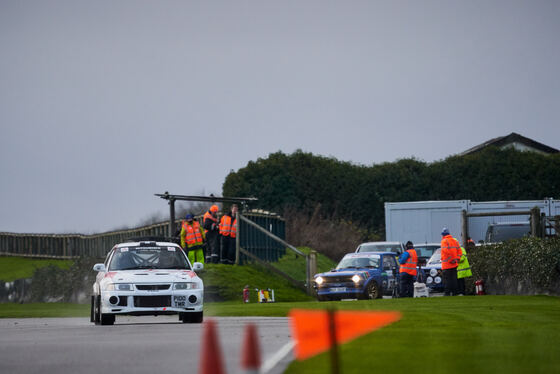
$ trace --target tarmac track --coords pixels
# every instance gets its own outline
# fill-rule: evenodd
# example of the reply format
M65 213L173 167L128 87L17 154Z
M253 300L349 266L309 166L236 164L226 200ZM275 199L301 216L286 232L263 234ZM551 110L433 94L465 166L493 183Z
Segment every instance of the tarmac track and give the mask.
M0 319L0 373L132 373L179 373L186 374L198 374L203 324L179 324L177 316L118 317L114 326L95 326L86 318ZM222 354L227 373L241 373L240 364L245 325L251 321L257 325L262 359L265 369L271 367L267 374L282 373L293 357L289 349L291 342L288 318L252 317L215 317ZM289 352L278 360L278 351Z

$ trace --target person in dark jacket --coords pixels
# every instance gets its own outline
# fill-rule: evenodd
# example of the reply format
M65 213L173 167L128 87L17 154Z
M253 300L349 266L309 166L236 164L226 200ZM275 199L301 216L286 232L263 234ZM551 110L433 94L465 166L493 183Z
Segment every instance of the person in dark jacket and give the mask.
M236 204L233 204L230 212L223 215L220 220L219 228L221 239L221 262L225 264L234 264L236 255L236 238L237 218L237 214L238 208Z
M218 213L219 209L217 205L212 205L208 211L204 214L203 219L203 227L208 247L206 255L206 263L217 263L220 261L219 254L220 249L219 238L219 234Z

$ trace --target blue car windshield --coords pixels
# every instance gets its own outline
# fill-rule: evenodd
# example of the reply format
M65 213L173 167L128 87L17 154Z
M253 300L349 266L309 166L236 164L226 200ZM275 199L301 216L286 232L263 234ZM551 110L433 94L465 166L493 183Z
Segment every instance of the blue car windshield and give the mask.
M337 266L336 268L337 270L351 268L379 268L380 258L379 256L349 256L343 258Z
M399 253L403 250L399 244L392 244L372 243L368 243L366 244L361 244L358 248L357 252L394 252Z

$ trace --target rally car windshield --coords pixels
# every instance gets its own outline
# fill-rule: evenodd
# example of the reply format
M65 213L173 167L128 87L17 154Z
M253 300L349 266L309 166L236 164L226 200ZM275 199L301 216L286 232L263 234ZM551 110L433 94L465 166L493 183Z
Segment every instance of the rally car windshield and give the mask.
M423 245L414 245L414 249L416 250L418 256L428 258L432 256L435 251L439 248L440 248L440 245L421 244Z
M337 270L341 269L354 268L378 268L379 266L380 258L377 256L372 256L370 257L346 257L342 259L336 268Z
M116 249L109 266L109 271L122 270L145 269L184 269L191 270L190 266L181 250L175 247L125 247Z
M428 265L436 265L441 263L441 248L438 248L434 253L428 262Z

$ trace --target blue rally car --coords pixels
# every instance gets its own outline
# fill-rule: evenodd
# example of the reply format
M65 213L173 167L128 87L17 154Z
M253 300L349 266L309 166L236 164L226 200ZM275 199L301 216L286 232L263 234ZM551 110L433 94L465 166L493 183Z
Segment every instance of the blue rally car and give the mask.
M317 274L314 277L314 287L319 301L334 300L339 300L345 298L374 299L381 298L383 294L391 295L398 282L398 263L394 252L360 252L345 255L336 268L328 272Z

